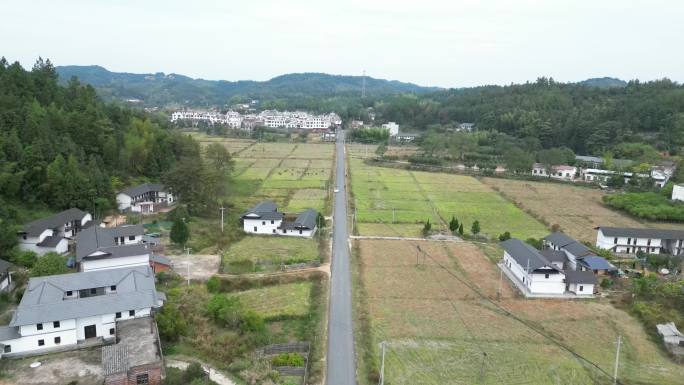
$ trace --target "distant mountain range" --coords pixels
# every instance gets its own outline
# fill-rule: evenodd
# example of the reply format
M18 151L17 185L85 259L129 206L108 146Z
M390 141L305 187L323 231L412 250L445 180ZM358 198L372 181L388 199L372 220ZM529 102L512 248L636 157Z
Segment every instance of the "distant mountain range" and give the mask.
M112 72L100 66L56 66L61 82L66 82L75 75L81 82L90 84L97 89L100 95L106 99L113 100L140 99L146 105L162 106L173 105L189 105L193 106L212 105L224 105L232 101L254 99L303 98L345 96L361 96L363 76L345 76L320 73L296 73L279 76L266 81L234 81L194 79L183 75L158 73L141 74ZM403 93L425 93L440 90L436 87L424 87L410 83L365 77L366 93L369 97L382 96Z

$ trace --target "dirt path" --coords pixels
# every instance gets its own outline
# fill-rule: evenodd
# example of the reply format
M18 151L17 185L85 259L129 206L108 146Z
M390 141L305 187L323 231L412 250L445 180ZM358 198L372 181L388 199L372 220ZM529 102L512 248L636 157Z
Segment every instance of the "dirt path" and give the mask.
M219 371L215 369L200 361L198 361L202 367L205 372L208 373L210 380L215 382L220 385L236 385L236 383L228 377ZM184 370L190 365L190 362L186 361L172 359L168 359L166 362L166 366Z
M197 280L205 280L218 273L220 262L220 255L204 254L191 254L189 255L168 255L167 257L171 260L173 270L182 277L187 279L189 270L190 279Z

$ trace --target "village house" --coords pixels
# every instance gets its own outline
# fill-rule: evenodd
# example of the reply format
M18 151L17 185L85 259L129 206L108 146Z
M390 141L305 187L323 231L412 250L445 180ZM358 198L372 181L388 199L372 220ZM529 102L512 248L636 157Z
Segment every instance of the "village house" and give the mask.
M419 134L415 133L411 133L401 132L403 133L398 133L395 137L396 142L399 143L409 143L415 141L419 136Z
M471 132L474 128L475 124L473 123L469 123L465 122L467 123L460 123L457 127L456 131L460 131Z
M602 249L610 250L615 253L624 254L635 254L639 252L650 254L659 254L666 253L672 255L680 255L684 250L684 231L680 230L664 229L630 228L604 227L597 227L597 235L596 246Z
M144 229L142 225L124 225L119 227L107 228L93 226L81 232L77 237L76 254L76 262L79 270L84 272L98 270L150 265L151 252L143 242Z
M18 232L19 249L26 251L33 251L39 255L43 255L49 252L54 252L62 254L67 252L69 247L69 240L92 222L92 215L76 208L72 208L48 217L31 222L23 226L22 230Z
M540 163L533 163L532 174L536 176L540 176L549 177L554 179L565 180L574 180L577 173L577 168L573 166L563 165L556 165L551 167L551 172L549 173L546 166Z
M399 126L397 123L393 122L387 122L389 123L382 124L381 128L386 129L389 131L389 135L390 137L394 137L398 135L399 133Z
M160 343L156 325L152 317L142 317L117 322L116 335L116 344L104 346L102 350L102 365L105 378L104 385L134 385L143 384L156 385L161 384L162 374L164 370Z
M119 322L131 319L151 316L154 310L161 307L165 299L164 295L156 291L153 272L149 266L131 268L115 269L30 278L20 303L8 326L0 327L0 357L33 355L94 345L114 340Z
M127 211L136 212L144 214L149 214L157 212L161 208L169 206L175 203L173 194L162 184L146 183L129 188L118 193L116 198L119 211L123 212Z
M7 291L11 289L12 279L11 272L12 264L4 260L0 259L0 291Z
M293 220L287 220L284 213L278 211L275 203L271 201L262 201L253 208L244 213L241 217L243 221L243 231L247 233L258 234L272 234L292 236L311 237L317 231L317 224L318 212L312 209L308 209L301 213Z
M546 297L570 298L579 297L592 297L596 283L596 279L593 273L588 271L578 271L571 269L558 267L564 266L565 258L561 253L551 251L543 253L518 239L513 238L501 243L504 253L503 261L498 265L506 275L525 296L541 298Z
M546 236L543 240L543 245L550 250L564 253L566 260L566 269L585 271L591 271L597 275L605 275L614 273L618 270L604 258L596 255L590 248L561 232L556 232Z

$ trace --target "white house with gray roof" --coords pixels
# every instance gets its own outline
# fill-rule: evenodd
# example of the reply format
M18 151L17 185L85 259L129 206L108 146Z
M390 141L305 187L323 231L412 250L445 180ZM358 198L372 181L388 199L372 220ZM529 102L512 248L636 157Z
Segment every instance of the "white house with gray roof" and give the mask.
M33 251L39 255L43 255L49 252L55 252L61 254L68 252L69 240L71 239L85 227L92 224L92 215L77 208L72 208L50 216L28 223L18 233L19 249L26 251Z
M241 216L243 223L243 231L247 233L258 234L264 234L292 236L305 237L311 237L317 231L317 224L318 212L312 209L308 209L299 214L292 220L288 220L283 213L278 211L277 206L274 202L266 200L261 202L246 212Z
M681 255L684 251L684 231L680 230L668 229L628 228L606 227L597 227L597 235L596 246L602 249L608 249L615 253L630 254L635 254L640 251L650 254L658 254L665 253L673 255Z
M81 232L77 237L76 260L79 270L84 272L98 270L150 265L151 252L143 242L144 230L143 225L124 225L112 228L91 227Z
M566 260L563 255L552 250L541 252L519 239L512 238L501 243L504 253L503 259L499 265L507 276L526 297L535 297L539 298L550 297L554 298L559 297L567 298L582 297L592 297L596 280L593 273L588 271L577 271L567 268L563 268Z
M76 273L33 278L29 280L25 293L8 326L0 327L0 356L44 354L51 351L77 348L85 343L89 344L115 340L117 322L129 319L151 316L154 310L162 306L165 298L163 294L156 291L153 270L148 266L140 267Z
M163 184L146 183L126 189L118 193L116 198L119 211L127 211L136 212L144 214L150 214L159 211L159 207L166 207L175 203L175 199L172 193Z

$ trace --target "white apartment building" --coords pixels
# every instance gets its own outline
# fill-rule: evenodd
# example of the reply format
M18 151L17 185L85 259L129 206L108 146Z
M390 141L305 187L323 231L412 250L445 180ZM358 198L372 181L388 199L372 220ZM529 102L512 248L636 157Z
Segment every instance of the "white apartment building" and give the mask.
M150 316L154 309L161 307L164 301L164 295L156 291L153 270L148 266L135 268L116 269L31 278L20 303L9 325L0 327L0 357L42 354L52 351L73 349L84 343L115 341L117 322L129 319Z

